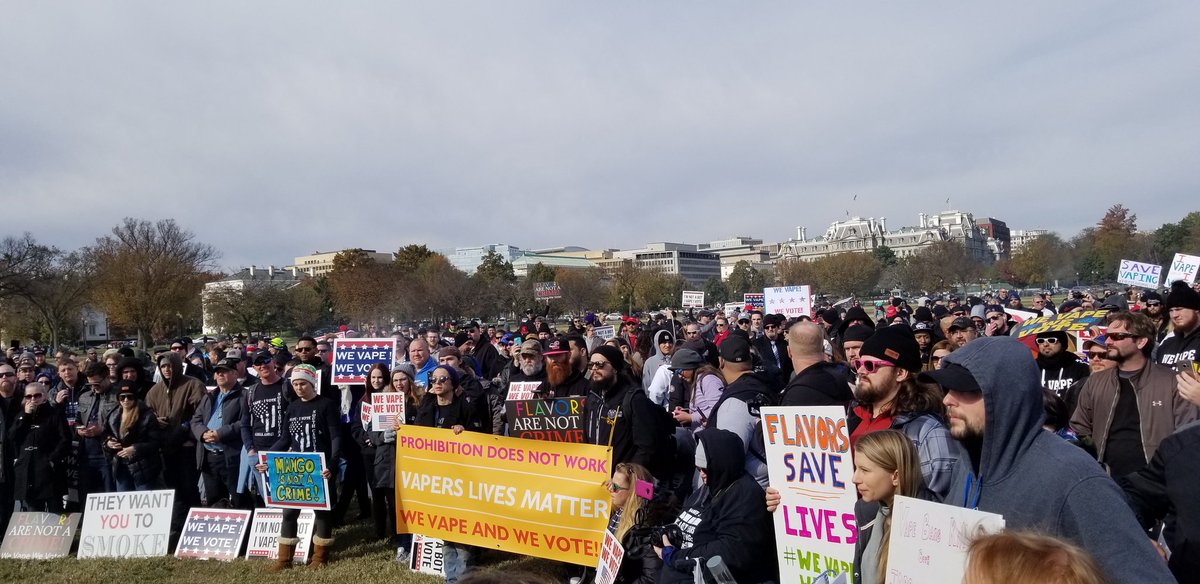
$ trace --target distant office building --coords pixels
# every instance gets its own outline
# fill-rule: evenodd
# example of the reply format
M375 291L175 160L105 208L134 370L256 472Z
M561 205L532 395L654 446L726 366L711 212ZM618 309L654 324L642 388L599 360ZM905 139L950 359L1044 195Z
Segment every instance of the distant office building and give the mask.
M691 286L698 287L711 277L721 277L721 258L717 254L698 250L698 245L667 242L648 243L643 249L623 250L613 252L611 258L595 262L600 266L611 271L628 262L632 262L635 266L667 274L677 274L683 276Z
M253 285L262 284L289 288L301 282L308 275L297 266L291 266L285 269L280 269L270 266L262 268L253 265L223 279L205 284L202 294L202 333L207 334L218 334L223 332L212 321L209 306L209 295L218 290L240 290Z
M703 243L697 246L698 251L706 251L717 254L720 259L720 276L723 280L729 277L737 263L745 261L755 268L760 270L773 268L773 258L778 254L779 244L764 244L763 240L742 236L736 236L729 239Z
M316 277L327 274L333 270L334 259L338 254L348 250L330 252L315 252L311 255L296 257L294 265L286 267L288 269L295 268L299 271L309 276ZM389 263L393 261L393 255L389 253L381 253L371 249L364 250L377 263Z
M887 246L900 258L914 255L923 249L940 241L956 241L962 244L971 256L982 261L992 261L995 257L989 237L975 222L971 214L958 211L947 211L931 215L920 213L918 225L893 231L887 229L886 218L868 218L856 217L832 223L821 238L807 239L806 228L798 226L796 239L781 243L776 259L797 259L808 261L844 252L871 252L880 247Z
M596 263L585 258L560 255L526 253L512 261L514 275L518 277L526 277L534 266L539 263L547 267L555 269L561 268L574 269L583 269L596 267Z
M1015 230L1011 232L1011 251L1015 252L1023 247L1033 240L1050 233L1048 230L1035 229L1033 230Z

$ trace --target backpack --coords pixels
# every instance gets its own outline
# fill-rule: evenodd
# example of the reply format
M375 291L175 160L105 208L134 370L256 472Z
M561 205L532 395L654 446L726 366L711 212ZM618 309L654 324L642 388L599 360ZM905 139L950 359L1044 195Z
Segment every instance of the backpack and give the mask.
M667 460L673 460L675 456L675 431L677 424L672 415L655 403L651 409L655 413L648 422L653 424L654 433L658 438L659 453ZM640 393L649 399L644 389L638 388L631 388L626 394L620 407L622 412L632 412L632 401L636 394Z

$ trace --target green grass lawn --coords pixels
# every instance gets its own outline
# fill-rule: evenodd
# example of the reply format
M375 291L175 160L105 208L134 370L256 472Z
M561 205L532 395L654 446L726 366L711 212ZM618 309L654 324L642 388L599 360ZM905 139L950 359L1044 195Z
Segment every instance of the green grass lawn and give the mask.
M277 575L265 573L269 561L240 559L232 562L183 560L167 557L148 559L93 559L79 560L73 557L51 561L13 560L0 560L0 582L136 584L152 582L175 582L197 584L300 582L355 584L386 582L393 584L439 584L442 579L412 572L395 562L395 550L381 541L374 539L371 526L365 522L359 522L335 530L336 543L332 562L323 568L312 571L301 565ZM549 561L489 551L481 557L482 569L534 572L561 582L567 579L564 565Z

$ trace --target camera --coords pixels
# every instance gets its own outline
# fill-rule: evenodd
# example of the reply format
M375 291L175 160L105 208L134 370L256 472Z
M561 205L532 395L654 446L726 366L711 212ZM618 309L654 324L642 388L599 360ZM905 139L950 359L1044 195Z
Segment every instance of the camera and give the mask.
M677 546L683 542L684 538L681 530L678 525L672 523L653 528L651 541L653 546L660 546L664 535L672 545Z

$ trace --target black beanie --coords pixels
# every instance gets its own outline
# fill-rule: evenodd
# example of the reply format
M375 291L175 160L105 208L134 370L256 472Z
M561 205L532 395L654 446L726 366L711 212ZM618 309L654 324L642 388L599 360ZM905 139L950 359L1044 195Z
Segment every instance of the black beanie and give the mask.
M914 320L922 322L932 322L935 320L933 314L929 308L925 306L919 306L914 313Z
M616 371L621 372L626 368L626 363L621 351L617 348L607 344L603 344L596 348L592 353L602 355L613 366Z
M1186 282L1180 280L1172 283L1170 291L1167 295L1164 304L1164 308L1168 310L1172 308L1186 308L1196 310L1200 310L1200 294L1191 288Z
M842 342L844 343L850 341L864 342L875 333L875 328L864 325L857 325L846 328L842 335Z
M889 361L904 369L914 372L921 370L920 350L911 328L904 325L895 325L876 330L873 335L865 341L860 351L860 355L873 357Z

